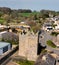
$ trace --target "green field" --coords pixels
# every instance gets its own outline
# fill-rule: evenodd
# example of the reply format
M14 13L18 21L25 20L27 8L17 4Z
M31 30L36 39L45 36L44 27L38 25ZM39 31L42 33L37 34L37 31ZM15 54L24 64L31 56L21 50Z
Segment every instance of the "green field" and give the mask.
M30 13L19 13L19 15L26 17L30 17L28 16L39 14L39 12L34 12Z

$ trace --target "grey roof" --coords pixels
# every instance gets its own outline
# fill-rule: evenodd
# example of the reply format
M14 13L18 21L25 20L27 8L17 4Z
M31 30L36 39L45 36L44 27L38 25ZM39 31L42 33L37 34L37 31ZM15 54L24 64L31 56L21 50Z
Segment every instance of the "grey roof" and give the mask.
M2 38L6 40L15 40L16 41L17 39L17 42L19 38L18 35L14 34L16 33L11 32L7 32L2 34Z
M45 55L40 55L37 60L35 64L36 65L55 65L56 60L55 59L54 57L49 54L45 54L46 58L46 60L42 60L42 57Z
M0 42L0 49L10 44L11 43L4 42Z

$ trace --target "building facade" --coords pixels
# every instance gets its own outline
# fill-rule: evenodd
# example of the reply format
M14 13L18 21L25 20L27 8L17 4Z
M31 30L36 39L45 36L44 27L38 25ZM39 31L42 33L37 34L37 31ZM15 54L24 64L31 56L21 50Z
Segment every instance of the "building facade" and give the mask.
M10 47L12 47L10 43L2 42L0 42L0 55L4 54L6 52L12 48Z

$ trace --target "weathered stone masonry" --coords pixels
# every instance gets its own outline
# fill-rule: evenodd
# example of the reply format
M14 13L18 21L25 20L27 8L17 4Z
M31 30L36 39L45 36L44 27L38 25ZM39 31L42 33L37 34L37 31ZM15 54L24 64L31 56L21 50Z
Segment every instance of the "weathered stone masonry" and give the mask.
M36 35L28 34L24 35L20 35L19 33L19 56L21 56L25 57L29 60L35 61L37 58L37 50L38 46L37 48L38 44L38 34Z

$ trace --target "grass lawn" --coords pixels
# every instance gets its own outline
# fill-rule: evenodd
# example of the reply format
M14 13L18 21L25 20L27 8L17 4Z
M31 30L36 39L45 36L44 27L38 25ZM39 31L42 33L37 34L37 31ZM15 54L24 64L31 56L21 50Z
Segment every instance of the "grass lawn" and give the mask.
M18 61L16 62L20 65L34 65L34 61L22 60L24 61Z
M56 45L50 40L48 40L47 43L47 45L53 48L56 48Z

